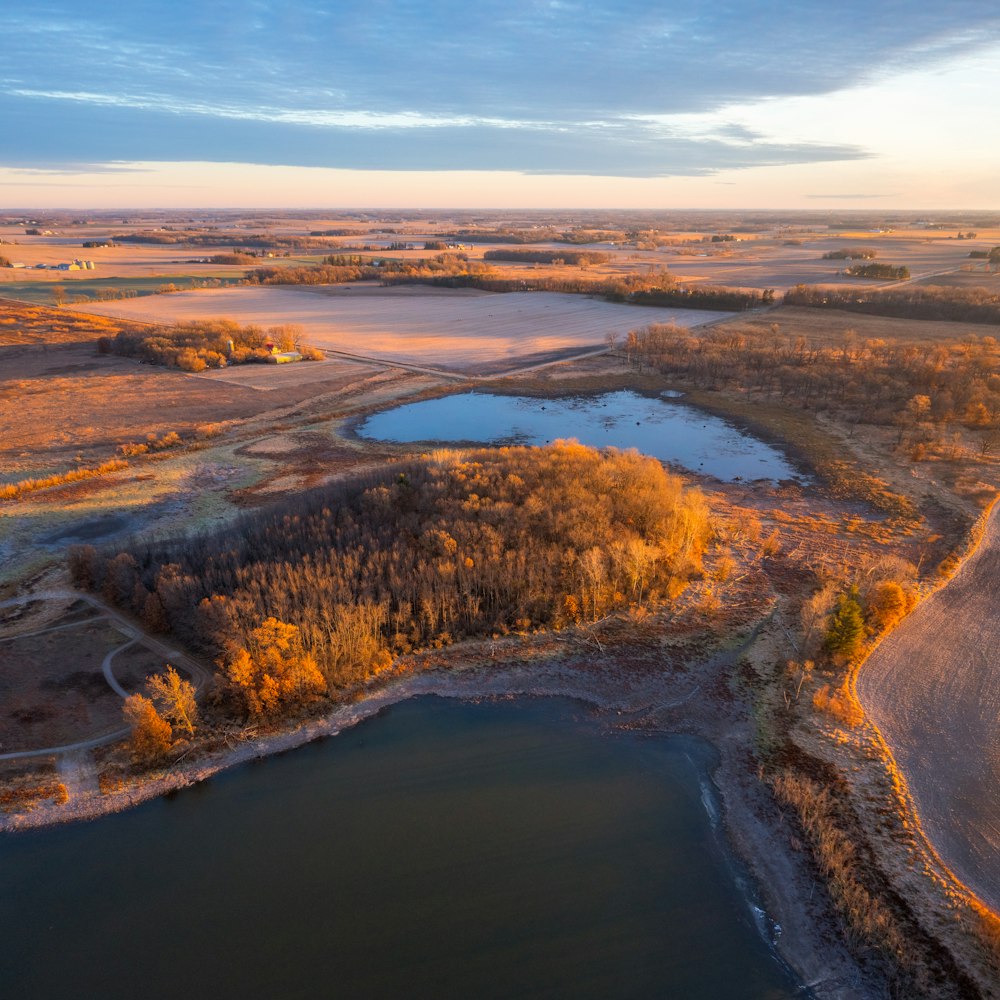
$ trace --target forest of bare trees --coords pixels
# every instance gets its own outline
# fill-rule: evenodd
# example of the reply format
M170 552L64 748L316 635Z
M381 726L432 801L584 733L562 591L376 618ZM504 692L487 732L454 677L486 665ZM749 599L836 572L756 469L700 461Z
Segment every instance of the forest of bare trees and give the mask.
M486 251L482 256L485 261L500 261L551 264L561 262L567 265L587 265L607 263L612 260L612 255L608 253L589 251L563 250L521 250L499 249Z
M708 507L700 491L686 488L656 461L631 452L598 452L569 441L544 448L514 448L468 453L451 452L372 473L366 479L315 490L277 508L255 512L228 529L212 535L99 553L89 546L73 550L70 567L76 584L101 592L106 600L138 614L151 631L168 631L218 662L226 677L254 678L262 628L295 631L272 660L286 664L291 692L316 694L318 676L329 691L348 687L386 668L394 654L465 637L593 621L616 609L673 599L699 570L710 532Z
M970 337L960 342L864 340L848 329L838 341L820 346L808 342L804 337L783 333L777 323L769 327L714 328L697 334L672 324L656 324L630 332L623 346L626 355L703 388L740 387L813 409L828 408L853 420L897 427L898 443L916 451L932 446L946 448L956 444L954 434L963 429L978 432L978 447L985 453L998 444L997 433L1000 428L1000 350L994 337Z
M796 286L785 293L784 304L843 310L901 318L995 324L1000 323L1000 294L985 288L960 288L948 286L912 285L896 290L845 289L837 290L801 285Z

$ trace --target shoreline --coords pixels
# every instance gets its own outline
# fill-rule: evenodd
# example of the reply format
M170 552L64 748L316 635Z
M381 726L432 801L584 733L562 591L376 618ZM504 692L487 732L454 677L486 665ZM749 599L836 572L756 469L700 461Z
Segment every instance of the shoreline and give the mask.
M564 698L588 704L615 730L636 735L694 737L709 743L716 759L705 775L721 808L719 839L737 869L746 873L746 884L739 887L748 905L748 916L761 928L755 909L763 911L765 925L779 931L768 944L807 994L821 1000L856 1000L873 995L858 965L826 925L820 881L794 853L774 816L761 815L762 788L743 766L747 733L728 713L695 698L709 678L742 650L726 655L710 655L685 671L664 673L651 679L645 671L633 685L615 668L598 677L551 656L541 663L481 665L429 670L392 679L357 700L284 731L249 740L227 750L211 752L205 759L178 765L131 788L106 794L88 793L64 805L40 806L28 814L0 819L0 832L15 835L66 823L97 819L194 785L240 765L337 735L413 697L432 696L462 700L537 698Z

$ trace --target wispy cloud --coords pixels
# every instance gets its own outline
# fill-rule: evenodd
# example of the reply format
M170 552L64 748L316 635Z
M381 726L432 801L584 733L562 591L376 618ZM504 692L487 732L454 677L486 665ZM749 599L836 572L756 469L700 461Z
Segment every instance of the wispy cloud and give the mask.
M120 160L202 160L407 169L494 169L643 176L700 174L726 168L859 158L866 152L855 144L798 142L794 136L768 136L723 120L726 105L833 91L875 75L973 50L1000 39L1000 12L983 0L953 0L948 6L865 0L803 0L778 12L753 0L706 2L479 0L336 2L309 0L175 0L91 1L41 0L0 12L5 57L0 72L0 112L12 139L0 152L0 163L30 166Z

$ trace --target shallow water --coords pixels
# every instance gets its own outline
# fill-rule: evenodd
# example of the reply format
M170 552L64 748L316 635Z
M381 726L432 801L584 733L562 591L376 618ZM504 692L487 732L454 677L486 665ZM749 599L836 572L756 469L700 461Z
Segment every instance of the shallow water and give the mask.
M546 399L478 393L463 393L405 405L374 414L356 428L361 437L398 442L427 442L542 445L560 438L574 438L592 447L635 448L648 455L724 481L766 479L774 481L796 478L798 473L780 451L715 416L703 413L671 397L648 398L626 390L593 397Z
M7 836L0 843L0 982L9 997L191 998L324 997L546 998L675 997L691 1000L784 1000L798 994L762 939L702 802L710 747L693 740L603 735L584 709L565 701L543 700L473 705L421 697L333 739L237 769L180 794L86 824Z

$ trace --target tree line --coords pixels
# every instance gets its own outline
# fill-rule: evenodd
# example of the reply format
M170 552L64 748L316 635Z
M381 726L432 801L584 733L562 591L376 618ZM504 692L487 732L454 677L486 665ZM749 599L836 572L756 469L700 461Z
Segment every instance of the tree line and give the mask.
M504 249L500 250L488 250L483 255L483 259L487 261L495 260L500 261L549 264L562 263L568 265L590 265L607 263L612 260L612 255L607 253L592 251L554 250L519 250Z
M682 286L668 270L658 269L642 273L595 279L582 276L533 275L515 278L506 276L486 262L470 261L465 253L442 253L430 258L399 260L366 258L358 255L329 255L321 265L294 267L262 267L248 272L244 280L248 284L271 285L316 285L379 280L383 285L420 284L453 288L472 288L499 293L541 291L600 296L609 301L649 306L730 311L743 311L772 304L775 300L775 290L738 289L721 286Z
M609 301L645 306L732 311L743 311L768 305L774 302L774 291L730 288L722 286L692 286L678 284L673 275L664 270L650 273L628 275L597 279L543 275L520 278L504 277L494 273L461 273L425 276L386 274L381 277L385 284L418 283L451 288L472 288L501 293L527 291L542 291L597 296Z
M947 286L911 285L904 289L871 290L859 289L845 289L833 290L811 286L797 285L784 294L784 304L834 309L901 318L993 324L1000 323L1000 295L985 288L960 288Z
M114 243L128 243L152 245L223 246L238 247L252 247L266 249L329 249L331 245L329 240L305 236L266 234L232 234L196 231L177 231L162 230L111 235L108 239Z
M869 247L854 247L833 250L826 252L822 255L822 259L829 260L853 260L857 259L874 260L878 255L877 249Z
M906 280L910 278L910 270L905 266L897 266L885 263L854 264L843 271L845 276L885 280Z
M98 352L116 354L193 372L235 364L264 361L272 354L266 345L270 343L283 352L298 348L306 360L320 359L322 353L298 344L303 333L301 327L289 324L264 328L256 325L241 325L230 319L183 321L167 326L129 328L121 330L113 337L100 337L97 342Z

